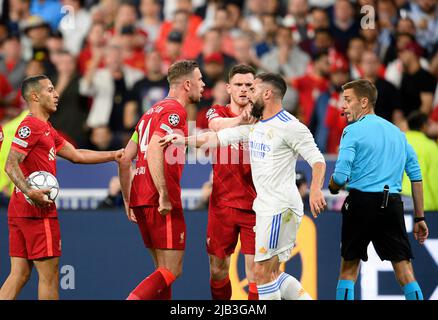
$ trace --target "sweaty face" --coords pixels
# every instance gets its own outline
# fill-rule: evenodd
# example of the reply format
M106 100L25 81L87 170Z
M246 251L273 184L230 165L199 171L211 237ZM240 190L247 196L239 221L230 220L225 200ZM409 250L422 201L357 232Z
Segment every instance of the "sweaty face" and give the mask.
M193 75L191 81L190 79L191 85L189 93L189 99L191 103L199 103L201 99L203 91L204 91L205 84L202 79L202 75L200 70L201 69L197 68L193 71Z
M253 74L249 73L247 74L236 74L231 78L230 82L227 86L227 91L231 96L231 100L240 107L246 107L250 101L250 99L254 78Z

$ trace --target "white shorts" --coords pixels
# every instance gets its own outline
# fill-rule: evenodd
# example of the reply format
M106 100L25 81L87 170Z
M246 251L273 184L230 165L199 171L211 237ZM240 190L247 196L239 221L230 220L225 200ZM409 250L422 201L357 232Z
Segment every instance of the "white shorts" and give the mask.
M278 256L280 262L284 262L290 259L292 250L295 245L296 238L298 229L300 225L302 218L296 214L290 209L288 209L283 212L274 216L262 216L256 215L256 225L254 228L256 236L255 243L256 241L255 261L257 262L267 260L275 256Z

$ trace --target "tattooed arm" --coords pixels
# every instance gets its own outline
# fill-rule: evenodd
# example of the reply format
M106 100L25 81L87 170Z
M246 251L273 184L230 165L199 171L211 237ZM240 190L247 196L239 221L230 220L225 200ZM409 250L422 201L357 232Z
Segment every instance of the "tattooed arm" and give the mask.
M11 149L9 153L5 167L5 170L11 180L15 185L19 189L26 195L38 206L46 206L54 202L48 200L47 194L51 189L32 189L27 182L19 166L20 163L25 159L25 155L12 149Z

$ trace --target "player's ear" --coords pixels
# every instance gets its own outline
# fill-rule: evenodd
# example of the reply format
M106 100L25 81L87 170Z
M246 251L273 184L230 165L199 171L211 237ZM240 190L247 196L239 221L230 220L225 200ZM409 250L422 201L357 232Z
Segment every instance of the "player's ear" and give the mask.
M190 91L191 85L191 81L188 79L186 79L185 81L184 79L183 86L186 91Z
M228 83L226 83L226 88L227 94L231 95L229 94L231 94L231 85Z

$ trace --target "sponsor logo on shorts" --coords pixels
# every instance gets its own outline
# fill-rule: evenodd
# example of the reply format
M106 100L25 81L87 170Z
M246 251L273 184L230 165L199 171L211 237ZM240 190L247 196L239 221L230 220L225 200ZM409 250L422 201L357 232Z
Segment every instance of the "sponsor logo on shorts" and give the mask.
M258 251L258 252L263 254L267 253L267 249L263 247L261 247Z
M180 242L181 244L184 243L184 239L185 235L183 231L180 235Z
M13 142L14 143L25 148L27 148L28 144L27 142L20 139L16 137L14 137Z
M31 133L31 129L27 126L25 126L21 127L18 131L18 134L20 138L25 139L29 137Z
M169 115L168 119L169 123L173 126L177 126L179 123L180 122L180 118L178 114L173 114Z

